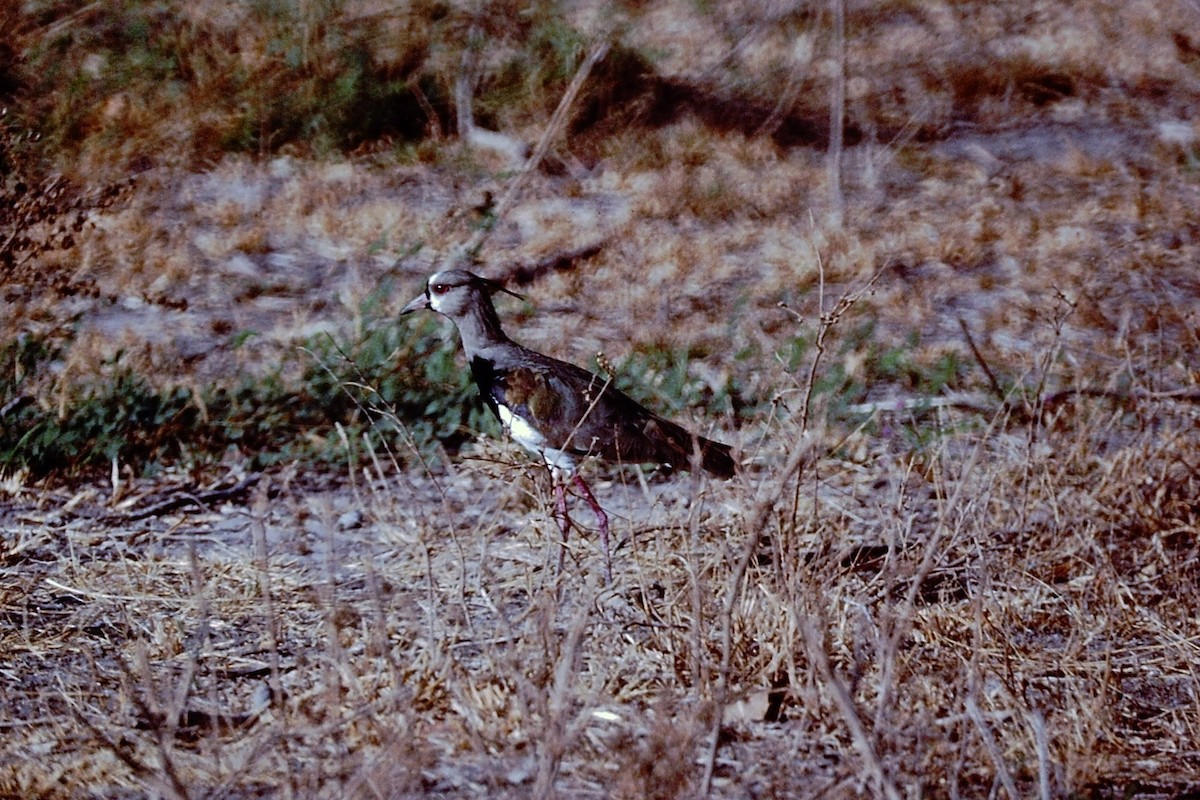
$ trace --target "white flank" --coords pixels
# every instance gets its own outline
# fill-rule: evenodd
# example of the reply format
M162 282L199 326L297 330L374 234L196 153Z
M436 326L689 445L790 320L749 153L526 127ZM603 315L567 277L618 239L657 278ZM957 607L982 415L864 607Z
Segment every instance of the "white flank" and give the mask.
M497 404L497 410L504 429L513 440L526 449L540 456L548 466L567 475L573 474L575 467L575 460L565 452L545 445L545 438L524 419L514 414L505 405Z
M504 405L498 403L497 408L502 423L506 431L517 443L534 452L540 452L545 441L544 437L522 418L515 415Z

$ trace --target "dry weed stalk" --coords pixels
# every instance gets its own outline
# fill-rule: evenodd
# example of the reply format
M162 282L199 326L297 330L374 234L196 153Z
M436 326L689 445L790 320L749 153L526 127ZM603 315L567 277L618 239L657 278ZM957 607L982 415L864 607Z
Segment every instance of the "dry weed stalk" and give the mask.
M543 728L538 738L537 772L533 789L533 797L542 800L554 796L554 785L564 756L573 745L585 725L589 709L585 707L576 709L572 694L585 634L590 626L593 602L581 602L554 660L553 681L549 687L528 687L532 692L532 699L541 712ZM552 616L547 605L541 610L542 625L546 626Z
M804 468L815 463L821 456L818 450L825 445L809 429L811 405L817 372L825 352L826 337L839 323L855 302L877 279L878 273L859 289L843 293L827 313L824 308L824 269L818 252L818 328L813 355L803 393L797 440L789 449L783 465L760 495L743 525L743 546L727 583L720 619L721 631L721 661L714 690L714 702L716 707L699 795L704 798L710 794L724 709L730 700L730 672L734 647L733 638L734 616L743 587L747 570L760 544L759 538L768 527L768 520L794 480L798 485ZM890 800L900 797L882 767L851 700L829 664L822 637L817 636L808 616L796 608L802 620L801 628L809 650L853 735L856 744L882 795Z
M845 0L830 0L831 12L833 20L834 65L836 69L830 89L830 130L827 156L827 174L830 209L830 225L836 230L842 227L845 214L845 198L843 188L842 165L845 123L847 57L846 50L846 15Z

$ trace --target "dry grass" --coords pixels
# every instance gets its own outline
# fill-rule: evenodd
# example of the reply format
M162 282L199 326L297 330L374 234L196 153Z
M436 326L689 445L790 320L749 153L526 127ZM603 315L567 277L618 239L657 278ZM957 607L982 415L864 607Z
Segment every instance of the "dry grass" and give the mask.
M936 796L983 796L1003 777L1029 796L1043 780L1053 795L1194 791L1197 758L1196 523L1195 409L1164 402L1127 413L1101 401L1076 408L1045 425L1010 425L1003 419L951 434L960 420L942 418L947 434L915 451L898 436L812 432L794 479L775 485L792 426L778 427L748 477L725 485L685 479L639 487L627 477L602 489L620 539L614 586L600 586L603 565L594 537L577 536L564 574L553 575L557 539L543 479L503 449L436 476L394 471L385 459L367 464L346 489L320 489L286 474L264 482L252 504L123 523L103 491L68 493L20 489L10 496L3 573L6 730L2 790L14 796L161 794L168 796L407 796L430 793L476 796L678 796L698 789L714 715L725 709L711 792L716 796L856 796L877 791L845 721L851 712L889 783ZM147 505L141 484L127 489L129 508ZM743 553L750 556L743 585L730 583ZM839 711L833 691L840 685L852 705ZM764 511L761 528L749 529L756 503Z
M576 534L561 576L547 479L508 445L484 439L454 456L432 458L402 443L353 442L351 466L333 480L298 462L263 477L249 497L133 517L163 500L231 484L242 468L230 453L219 476L162 463L156 476L65 481L6 475L0 493L0 797L607 797L1184 796L1200 791L1200 592L1199 281L1196 4L1030 2L1016 4L879 2L848 7L844 223L830 221L822 136L832 72L823 10L622 3L619 46L598 67L554 156L595 168L531 176L483 246L484 272L536 275L526 304L501 309L520 341L583 364L603 350L651 399L740 446L749 468L734 482L594 470L619 543L609 587L592 531ZM420 143L332 155L331 138L223 156L216 144L240 123L221 97L222 69L240 61L255 80L301 80L262 55L267 38L297 35L278 15L263 22L195 12L177 46L195 73L183 103L115 87L87 47L64 50L63 63L100 73L74 97L44 96L34 106L81 114L80 139L63 143L68 174L142 172L127 200L94 210L73 243L6 271L2 336L73 334L73 344L33 401L52 408L75 386L121 365L168 387L263 369L321 331L351 338L381 285L404 303L439 257L476 230L484 191L500 197L505 181L455 141L435 93ZM480 90L480 120L534 140L570 75L547 79L500 105L518 34L500 26ZM314 49L297 73L310 91L322 82L319 54L359 19L368 51L412 21L361 2L299 32ZM416 55L371 51L425 81L451 80L467 12L450 3ZM84 37L101 3L52 23L17 25L15 35ZM565 19L588 36L614 21L581 3ZM644 354L690 356L682 377Z

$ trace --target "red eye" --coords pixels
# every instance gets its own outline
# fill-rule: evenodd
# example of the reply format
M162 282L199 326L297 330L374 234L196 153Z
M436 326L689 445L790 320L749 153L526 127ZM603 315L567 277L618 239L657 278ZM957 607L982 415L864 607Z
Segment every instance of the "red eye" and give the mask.
M446 284L438 283L430 286L430 290L433 294L438 295L444 294L449 288Z

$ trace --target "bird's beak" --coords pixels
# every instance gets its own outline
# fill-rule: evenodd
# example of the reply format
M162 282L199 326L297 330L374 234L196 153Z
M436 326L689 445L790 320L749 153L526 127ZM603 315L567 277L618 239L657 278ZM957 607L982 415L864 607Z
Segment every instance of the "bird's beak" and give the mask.
M405 315L416 311L430 308L429 298L427 293L423 293L411 301L400 311L400 315Z

